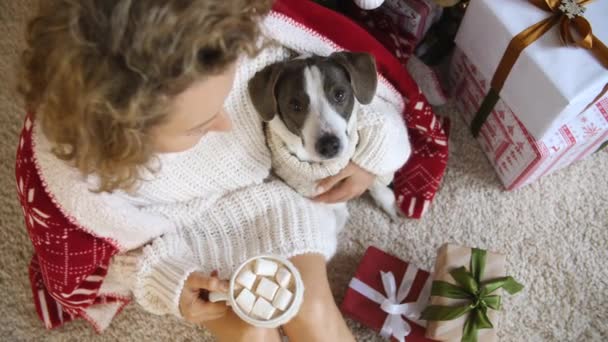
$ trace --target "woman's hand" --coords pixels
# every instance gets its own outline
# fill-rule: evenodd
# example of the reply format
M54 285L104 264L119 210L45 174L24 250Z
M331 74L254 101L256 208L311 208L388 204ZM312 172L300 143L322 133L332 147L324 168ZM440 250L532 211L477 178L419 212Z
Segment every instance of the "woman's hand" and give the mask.
M376 177L374 174L368 172L352 162L348 162L350 163L338 174L324 179L317 184L317 189L320 194L315 197L313 201L328 203L334 203L345 202L351 199L358 197L366 191L373 183Z
M212 273L209 277L199 272L194 272L189 275L186 281L180 297L179 305L180 311L186 321L200 325L204 322L220 318L226 314L228 308L226 304L222 302L218 303L212 303L208 301L208 296L209 292L221 292L226 293L228 290L228 282L217 279L217 272Z

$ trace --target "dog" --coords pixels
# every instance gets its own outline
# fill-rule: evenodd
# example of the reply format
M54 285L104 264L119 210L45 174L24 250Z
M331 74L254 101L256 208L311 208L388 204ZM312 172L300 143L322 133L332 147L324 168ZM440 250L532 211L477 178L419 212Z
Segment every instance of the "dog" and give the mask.
M375 96L378 81L375 59L368 53L336 52L327 57L317 56L306 56L275 63L267 66L255 74L248 84L248 88L254 107L265 123L267 139L271 148L273 163L273 171L289 185L306 197L315 197L316 193L316 183L329 175L322 175L320 179L305 173L314 173L314 166L324 171L337 165L341 169L334 169L333 174L337 173L347 165L354 153L358 140L356 123L358 106L370 104ZM376 203L393 219L398 218L394 194L389 187L376 181L368 191ZM336 212L339 229L343 227L348 217L348 213L345 202L332 205ZM306 167L281 170L282 162L275 159L294 159L296 163L302 163ZM281 154L282 146L286 152Z

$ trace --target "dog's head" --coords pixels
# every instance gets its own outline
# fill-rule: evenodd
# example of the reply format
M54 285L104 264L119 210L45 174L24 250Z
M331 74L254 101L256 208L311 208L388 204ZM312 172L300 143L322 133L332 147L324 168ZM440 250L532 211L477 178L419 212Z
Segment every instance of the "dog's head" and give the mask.
M254 106L263 119L268 122L278 119L289 134L298 139L309 161L324 161L340 157L348 143L349 133L347 128L357 101L362 104L369 104L375 95L377 84L376 65L372 56L366 53L337 52L327 57L314 56L306 58L299 58L270 65L258 72L249 82L249 90Z

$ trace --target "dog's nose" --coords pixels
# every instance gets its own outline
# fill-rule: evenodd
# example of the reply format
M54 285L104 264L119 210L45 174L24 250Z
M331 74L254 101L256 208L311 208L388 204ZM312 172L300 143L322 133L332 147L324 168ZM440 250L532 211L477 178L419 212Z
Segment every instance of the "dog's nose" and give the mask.
M336 156L340 151L341 147L341 143L339 138L334 135L328 134L322 136L317 142L315 147L318 153L322 156L328 158L332 158Z

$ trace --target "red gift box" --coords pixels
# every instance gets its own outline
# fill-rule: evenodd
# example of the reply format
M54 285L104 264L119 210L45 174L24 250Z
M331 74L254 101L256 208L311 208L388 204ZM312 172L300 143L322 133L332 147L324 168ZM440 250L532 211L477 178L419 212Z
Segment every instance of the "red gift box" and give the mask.
M402 342L406 340L410 342L417 341L434 341L424 337L426 321L417 320L428 303L432 282L432 278L429 273L403 261L374 247L369 247L366 251L353 278L350 283L341 307L342 312L347 316L380 333L383 337Z

